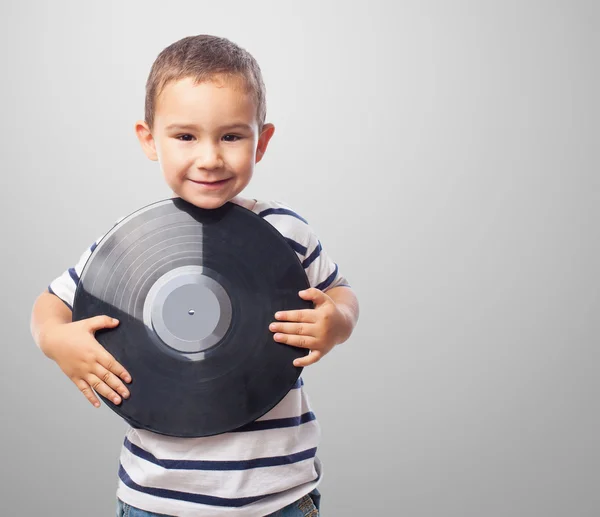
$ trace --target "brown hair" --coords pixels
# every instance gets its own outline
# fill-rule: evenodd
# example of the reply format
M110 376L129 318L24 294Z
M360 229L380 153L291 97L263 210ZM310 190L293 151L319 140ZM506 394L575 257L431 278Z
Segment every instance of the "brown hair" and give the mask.
M191 77L198 83L212 79L216 76L222 75L228 78L242 78L248 91L254 95L257 106L257 118L259 130L262 130L266 117L266 91L259 65L251 54L226 38L207 35L198 35L186 37L168 46L158 55L151 68L146 84L145 113L145 120L151 130L154 123L154 115L156 107L156 100L165 87L169 82Z

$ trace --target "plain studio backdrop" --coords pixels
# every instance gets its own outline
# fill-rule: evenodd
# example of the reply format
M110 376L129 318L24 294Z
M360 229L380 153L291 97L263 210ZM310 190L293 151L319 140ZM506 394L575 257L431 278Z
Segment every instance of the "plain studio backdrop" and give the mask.
M44 2L3 2L0 8L2 199L2 308L1 515L113 516L119 451L126 425L104 405L95 410L57 366L37 349L29 330L31 308L37 295L120 217L170 195L157 164L144 157L133 131L135 121L143 117L144 85L152 62L164 47L185 36L202 33L226 36L251 52L261 64L267 88L268 120L276 125L275 135L246 192L249 196L285 201L308 220L359 296L362 316L352 338L302 374L324 432L319 453L325 468L322 486L324 516L588 517L600 514L599 321L599 249L600 183L598 172L599 11L597 2L537 1L439 2Z

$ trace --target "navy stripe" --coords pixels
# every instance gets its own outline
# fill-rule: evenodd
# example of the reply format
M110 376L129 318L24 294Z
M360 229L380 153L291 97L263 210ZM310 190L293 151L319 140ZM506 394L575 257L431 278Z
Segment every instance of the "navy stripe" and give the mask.
M97 246L97 242L96 242L90 247L90 251L93 253Z
M235 471L246 470L265 467L288 465L306 460L315 457L317 448L312 448L296 453L282 456L258 458L246 460L233 461L203 460L181 460L159 459L147 451L132 443L126 438L123 445L134 455L165 469L175 470L198 470L221 471Z
M335 264L335 268L333 272L326 280L317 285L317 289L322 290L326 289L333 282L337 275L338 271L338 266L339 265Z
M304 385L303 379L300 377L299 377L295 384L292 386L291 390L295 389L299 389L300 387Z
M285 237L286 240L291 247L298 253L304 256L307 252L307 248L292 239Z
M50 285L48 287L48 292L56 296L72 311L73 309L71 305L56 294L52 289Z
M130 488L138 491L144 493L159 497L215 506L228 507L240 507L262 499L269 495L240 498L235 498L231 499L172 490L168 489L155 488L142 486L134 482L130 477L121 464L119 465L119 476L123 483Z
M247 432L281 428L296 427L308 422L315 420L316 418L313 412L307 412L298 417L294 417L286 418L255 421L236 429L231 432Z
M302 265L305 269L309 267L320 254L322 250L322 247L320 242L319 241L317 246L310 255L310 256L305 259L302 263Z
M267 216L272 214L283 215L289 215L298 219L307 224L308 224L307 220L291 210L283 208L269 208L259 213L258 215L263 218Z
M69 274L75 283L76 287L78 285L80 280L78 275L73 267L72 267L68 269Z

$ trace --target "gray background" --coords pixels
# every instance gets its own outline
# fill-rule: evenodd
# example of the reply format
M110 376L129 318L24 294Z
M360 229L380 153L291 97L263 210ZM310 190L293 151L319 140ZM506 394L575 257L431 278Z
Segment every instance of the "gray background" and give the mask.
M600 211L598 166L599 10L597 2L520 1L434 2L184 2L3 2L0 8L2 199L2 376L1 475L2 515L113 516L119 450L125 426L108 408L94 409L60 370L37 349L28 330L33 299L119 217L170 194L155 163L146 160L134 136L133 123L143 116L144 84L152 61L165 46L186 35L208 33L226 36L252 52L262 67L268 91L268 117L277 130L246 194L285 201L308 219L353 286L361 302L361 320L352 338L303 374L322 429L324 515L473 516L597 516L600 512L599 378L598 218Z

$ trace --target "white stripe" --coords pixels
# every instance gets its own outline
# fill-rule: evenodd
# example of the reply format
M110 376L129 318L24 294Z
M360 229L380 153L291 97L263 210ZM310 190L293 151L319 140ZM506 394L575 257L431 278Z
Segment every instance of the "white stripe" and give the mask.
M242 433L228 433L202 438L178 438L159 435L146 430L130 428L126 436L132 443L149 452L159 459L186 460L196 460L239 461L258 458L279 456L291 454L317 446L319 442L321 431L317 419L295 427L274 429Z
M311 411L303 386L298 389L293 389L272 409L264 415L256 420L258 421L286 418L298 417L307 412Z
M318 258L305 270L310 284L315 287L327 279L335 270L335 264L329 257L323 249ZM338 275L339 277L339 270Z
M72 308L76 289L75 282L66 270L62 275L54 280L50 283L50 287L55 294L64 301L66 301Z

